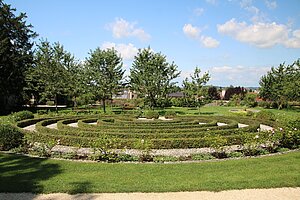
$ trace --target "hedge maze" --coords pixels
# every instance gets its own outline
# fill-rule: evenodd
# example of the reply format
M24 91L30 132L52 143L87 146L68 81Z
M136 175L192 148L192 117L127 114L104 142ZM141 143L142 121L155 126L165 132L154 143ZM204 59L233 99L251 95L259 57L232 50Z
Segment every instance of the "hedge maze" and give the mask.
M110 148L141 148L138 144L142 142L147 141L153 149L169 149L211 147L214 145L239 145L243 143L243 134L256 134L261 122L255 119L240 117L206 116L177 116L172 119L167 121L158 119L152 120L140 120L130 115L121 115L103 116L83 116L61 117L30 119L18 122L18 127L22 128L35 124L35 131L25 131L26 136L29 141L40 142L51 142L55 144L59 144L68 146L85 147L100 147L105 142L110 143ZM46 126L57 123L57 128L49 128Z

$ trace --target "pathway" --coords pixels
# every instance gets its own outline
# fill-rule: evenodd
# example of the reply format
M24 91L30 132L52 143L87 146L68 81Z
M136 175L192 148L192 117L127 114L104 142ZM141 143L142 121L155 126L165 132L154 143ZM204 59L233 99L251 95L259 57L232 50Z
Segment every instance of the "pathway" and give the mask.
M300 199L300 187L296 188L284 188L262 189L231 190L227 191L215 192L202 191L198 192L179 192L157 193L102 193L80 194L76 194L72 195L63 193L43 194L37 195L29 193L0 193L0 199L21 200L87 200L151 200L194 200L198 199L207 200L230 200L234 199L253 200L253 199L258 200L293 200Z

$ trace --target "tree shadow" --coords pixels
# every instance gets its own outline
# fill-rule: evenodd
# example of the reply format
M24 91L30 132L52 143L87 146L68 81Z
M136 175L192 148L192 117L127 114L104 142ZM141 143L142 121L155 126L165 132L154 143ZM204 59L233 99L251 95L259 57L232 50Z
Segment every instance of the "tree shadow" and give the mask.
M6 154L0 153L0 192L15 192L13 193L25 192L40 193L44 192L44 188L41 183L41 182L57 175L62 172L58 164L47 163L47 159L41 158L33 158L21 155L10 154Z
M92 192L91 187L91 183L87 181L82 181L84 182L73 182L69 184L72 185L72 189L68 192L71 194L87 193L88 193Z

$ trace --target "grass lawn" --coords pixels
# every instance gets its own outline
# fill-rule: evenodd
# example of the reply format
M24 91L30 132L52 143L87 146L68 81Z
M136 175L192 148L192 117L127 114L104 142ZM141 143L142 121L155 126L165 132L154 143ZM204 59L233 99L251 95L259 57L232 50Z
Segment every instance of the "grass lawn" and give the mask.
M0 192L22 192L45 193L63 192L70 193L115 192L160 192L183 191L216 191L233 189L256 188L293 187L300 187L300 151L285 154L267 157L224 161L216 162L209 162L178 164L137 164L119 163L115 164L101 163L89 163L36 158L32 158L19 155L7 154L0 153Z

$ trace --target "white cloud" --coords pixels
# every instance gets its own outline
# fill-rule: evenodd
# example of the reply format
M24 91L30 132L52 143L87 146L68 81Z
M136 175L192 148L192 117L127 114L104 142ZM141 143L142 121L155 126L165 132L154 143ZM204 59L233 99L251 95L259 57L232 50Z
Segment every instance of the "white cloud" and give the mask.
M210 4L215 5L217 4L217 0L206 0L206 2Z
M288 48L300 48L300 41L299 34L298 30L294 31L292 36L290 36L291 30L286 25L282 24L276 24L275 22L271 23L258 22L253 24L248 25L246 22L238 22L234 19L232 19L221 25L217 25L218 32L232 37L237 40L241 42L249 43L260 48L268 48L273 46L279 44L283 45Z
M132 44L131 43L127 44L117 44L110 42L105 42L101 45L101 49L114 48L119 54L120 52L121 57L125 60L132 60L134 57L138 52L138 48L137 48Z
M256 7L252 5L252 0L242 0L240 3L241 8L242 8L256 15L259 14L260 10Z
M212 77L211 78L211 82L216 85L234 85L239 86L237 85L246 86L254 86L258 85L261 76L267 73L270 69L269 67L252 67L238 66L234 67L230 66L221 66L219 67L213 67L209 70Z
M277 7L277 2L275 1L266 0L265 2L266 6L270 9L276 9Z
M211 37L202 35L201 34L200 35L201 31L198 27L193 26L190 24L185 24L183 28L183 31L186 36L196 40L200 42L204 47L209 48L215 48L219 46L219 41Z
M215 39L211 37L203 36L202 35L201 40L202 43L205 47L210 48L214 48L218 47L220 43Z
M185 24L183 28L183 31L185 35L191 38L195 38L195 39L199 37L200 33L200 29L196 27L194 27L190 24Z
M112 31L113 35L113 37L117 38L132 37L136 37L140 40L142 41L146 41L150 39L151 36L142 29L141 28L137 28L135 27L136 23L130 22L127 21L121 18L117 18L116 17L115 22L111 23L108 25L108 29Z
M194 8L194 13L196 16L200 16L204 13L204 9L202 8L196 8L195 10Z

